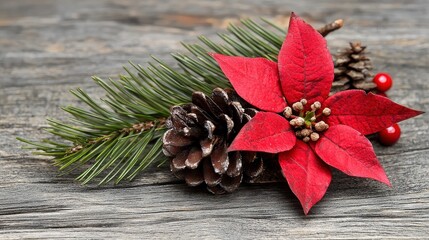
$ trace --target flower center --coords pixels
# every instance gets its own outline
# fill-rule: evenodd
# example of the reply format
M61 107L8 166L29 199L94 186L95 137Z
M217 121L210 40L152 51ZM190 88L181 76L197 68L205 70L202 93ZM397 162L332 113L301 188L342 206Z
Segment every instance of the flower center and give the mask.
M305 111L304 107L307 103L307 99L301 99L300 101L292 104L292 107L286 107L283 113L284 117L288 120L290 124L295 130L296 137L303 140L305 142L313 141L317 141L320 137L319 133L324 131L328 129L330 126L323 121L316 121L321 116L328 116L331 114L331 110L328 108L321 109L321 103L317 101L311 105L311 111Z

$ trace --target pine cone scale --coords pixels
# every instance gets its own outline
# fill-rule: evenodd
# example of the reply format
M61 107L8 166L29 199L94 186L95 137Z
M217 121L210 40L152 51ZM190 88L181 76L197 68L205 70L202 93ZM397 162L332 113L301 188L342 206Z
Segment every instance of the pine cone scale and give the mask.
M179 129L187 127L192 124L192 123L189 118L186 117L187 112L182 109L184 108L178 107L173 107L171 113L172 113L171 116L172 117L171 121L175 128Z
M226 153L227 148L225 143L218 143L213 150L212 154L211 155L211 162L213 166L215 172L219 174L223 174L227 171L229 164L229 159L227 151Z
M190 145L192 143L192 139L183 135L180 134L176 131L174 131L170 129L171 130L167 130L163 137L163 141L166 145L170 145L178 147L181 147Z
M227 192L232 192L236 190L238 188L242 181L243 175L241 175L232 178L226 175L224 175L219 185Z
M200 146L202 150L202 156L205 157L209 156L212 152L215 144L217 142L217 138L210 139L208 138L201 141L200 142Z
M222 125L226 126L226 130L227 136L227 138L232 131L234 127L234 122L228 115L224 114L223 114L219 116L220 120L221 120L225 123Z
M187 158L185 161L186 168L187 167L191 169L196 169L198 166L203 157L202 156L202 152L201 148L193 147L188 154Z
M204 161L203 165L204 177L205 182L209 187L213 187L217 185L221 182L222 177L221 175L216 173L210 161Z
M243 113L241 104L238 102L232 102L231 105L232 114L232 118L234 122L241 122L243 118Z
M220 89L214 89L212 93L212 98L215 104L220 108L223 113L226 113L226 115L231 115L231 111L228 105L228 96L226 92Z
M175 170L181 170L186 168L186 163L185 163L187 159L189 151L186 149L182 151L176 156L176 157L172 159L172 164Z
M260 158L249 164L249 166L246 170L246 175L251 176L249 177L254 178L256 177L262 173L264 169L264 161Z
M185 179L186 183L190 186L197 186L203 183L204 181L204 176L202 171L194 171L189 169L185 169Z
M184 149L180 148L182 147L179 147L171 145L163 145L162 152L163 150L164 155L168 156L166 157L171 157L175 156Z
M208 136L206 136L210 139L213 139L215 128L216 130L216 126L212 121L208 121L208 120L204 122L204 127L207 132Z
M192 101L194 104L202 109L205 109L207 113L209 113L213 119L216 119L216 115L217 116L223 113L221 109L219 107L211 98L207 97L204 93L200 92L194 92L192 96Z
M229 165L226 174L231 177L235 177L240 175L242 172L242 158L240 152L233 152L229 153Z

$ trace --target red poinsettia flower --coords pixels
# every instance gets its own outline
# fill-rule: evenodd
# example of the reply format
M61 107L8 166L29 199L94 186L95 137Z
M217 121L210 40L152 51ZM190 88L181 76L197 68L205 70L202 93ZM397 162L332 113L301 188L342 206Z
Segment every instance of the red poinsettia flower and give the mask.
M371 143L364 135L375 133L399 121L416 116L422 113L397 104L387 98L358 90L343 91L328 97L334 76L333 62L324 38L315 30L292 12L288 33L278 56L278 63L262 58L249 58L212 54L238 94L248 102L261 110L257 115L243 127L229 147L228 151L255 151L273 153L279 153L278 158L283 174L291 189L298 198L306 214L324 195L331 181L330 165L351 176L375 179L390 186L389 181L373 150Z

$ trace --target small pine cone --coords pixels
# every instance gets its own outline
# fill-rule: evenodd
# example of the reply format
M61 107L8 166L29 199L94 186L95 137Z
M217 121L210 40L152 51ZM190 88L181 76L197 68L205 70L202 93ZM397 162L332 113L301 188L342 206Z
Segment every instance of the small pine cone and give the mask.
M209 191L215 194L235 191L244 179L252 179L258 176L263 170L263 159L254 152L227 152L227 148L240 130L257 112L254 108L243 108L244 102L233 90L216 88L209 97L200 92L193 92L192 103L180 106L173 106L166 122L167 130L163 137L163 153L170 158L170 167L175 176L186 181L191 186L206 185Z
M365 52L366 46L362 46L360 42L351 42L350 47L345 49L338 54L334 56L334 64L335 68L334 72L335 76L332 86L331 90L331 94L341 91L349 89L359 89L364 90L367 92L375 90L375 85L372 81L372 75L371 71L373 67L370 59L366 56Z

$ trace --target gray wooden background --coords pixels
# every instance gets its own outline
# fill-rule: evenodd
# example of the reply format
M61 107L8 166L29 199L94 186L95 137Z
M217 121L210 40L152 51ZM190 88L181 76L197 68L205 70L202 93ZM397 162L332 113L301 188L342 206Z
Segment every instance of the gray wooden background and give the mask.
M375 150L393 185L389 188L373 181L348 177L338 172L334 172L334 179L324 199L312 209L309 216L304 216L298 202L285 183L242 186L237 193L223 196L213 196L205 192L189 188L174 179L167 169L155 169L144 174L134 182L117 187L94 188L81 186L74 181L74 175L59 176L49 159L34 156L20 148L16 136L34 139L49 136L40 129L46 125L45 118L51 116L62 119L66 116L58 107L70 104L80 104L67 91L77 87L85 88L94 96L102 96L103 92L91 83L90 76L113 77L124 72L121 67L131 60L145 65L151 54L170 62L169 52L182 51L179 41L194 42L198 34L214 36L216 32L223 31L227 23L243 17L264 17L285 24L292 9L316 27L338 18L345 18L345 28L329 36L328 42L333 51L353 40L362 40L368 47L377 70L390 72L396 82L388 96L400 103L426 112L429 107L429 0L340 1L336 0L323 1L313 0L226 1L194 0L179 1L133 0L75 1L33 0L0 0L0 239L39 238L123 238L237 239L330 238L429 238L429 171L428 167L429 139L429 114L401 123L403 134L398 144L392 147L382 147L375 143Z

